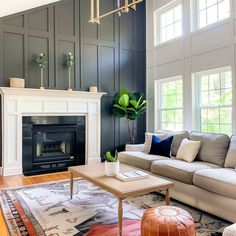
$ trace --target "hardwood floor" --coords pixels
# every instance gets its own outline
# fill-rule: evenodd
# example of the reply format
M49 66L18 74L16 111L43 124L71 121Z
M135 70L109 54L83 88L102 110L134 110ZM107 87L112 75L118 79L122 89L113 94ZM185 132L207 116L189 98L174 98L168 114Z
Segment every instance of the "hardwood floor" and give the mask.
M22 186L34 184L43 183L53 181L68 179L70 177L69 172L59 172L61 173L48 174L33 176L26 177L22 175L8 176L6 177L0 176L0 190L4 188ZM10 236L2 214L1 209L0 210L0 236Z

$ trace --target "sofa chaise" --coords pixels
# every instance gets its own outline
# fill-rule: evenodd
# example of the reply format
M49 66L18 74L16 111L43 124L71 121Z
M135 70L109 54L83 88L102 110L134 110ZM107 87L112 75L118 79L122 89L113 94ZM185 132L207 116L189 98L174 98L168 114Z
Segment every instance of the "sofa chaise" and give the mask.
M214 134L194 132L189 133L186 131L179 132L165 131L158 131L156 134L166 132L168 136L173 135L173 141L171 147L171 158L144 153L144 144L136 145L126 145L126 151L120 152L119 157L120 162L143 169L163 178L170 180L175 183L175 187L171 191L171 197L182 202L222 218L232 222L236 222L236 173L235 169L236 165L236 136L232 136L231 139L226 135L222 134ZM195 160L191 163L176 159L179 146L184 138L197 141L201 141L201 147Z

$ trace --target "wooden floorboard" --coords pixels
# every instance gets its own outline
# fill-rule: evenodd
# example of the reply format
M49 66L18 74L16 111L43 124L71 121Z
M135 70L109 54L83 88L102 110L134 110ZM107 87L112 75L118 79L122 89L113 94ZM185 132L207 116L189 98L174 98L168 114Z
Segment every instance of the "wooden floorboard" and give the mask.
M31 185L34 184L44 183L54 181L60 180L64 180L69 178L69 173L67 172L62 172L58 173L48 174L32 176L27 177L22 175L8 176L6 177L0 176L0 190L4 188L14 187ZM2 213L1 208L0 210L0 236L10 236L3 216Z

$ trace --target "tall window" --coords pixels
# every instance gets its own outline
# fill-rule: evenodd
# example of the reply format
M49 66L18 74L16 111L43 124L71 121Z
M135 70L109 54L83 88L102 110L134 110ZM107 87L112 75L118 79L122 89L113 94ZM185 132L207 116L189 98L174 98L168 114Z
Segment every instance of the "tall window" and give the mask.
M175 2L155 11L154 14L154 40L156 46L157 44L162 43L180 36L182 35L182 7L180 1L175 1Z
M156 81L156 88L155 92L156 98L156 104L159 106L156 108L158 111L158 128L162 129L173 130L183 130L183 93L182 78L183 77L179 76L173 78L161 80L162 81Z
M230 0L197 0L197 28L202 28L206 26L230 17Z
M201 132L220 133L224 133L230 135L232 134L232 76L231 69L227 67L228 68L223 68L212 71L203 72L195 75L196 83L196 98L198 110L199 124Z

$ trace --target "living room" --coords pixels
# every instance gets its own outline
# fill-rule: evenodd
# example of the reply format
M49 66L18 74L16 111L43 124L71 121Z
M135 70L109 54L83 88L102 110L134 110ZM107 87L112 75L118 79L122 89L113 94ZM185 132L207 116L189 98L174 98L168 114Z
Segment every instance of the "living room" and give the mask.
M0 236L46 235L127 236L229 236L236 235L236 180L236 124L235 97L236 57L236 4L233 0L42 0L8 0L0 4L0 91L1 97L0 214Z

